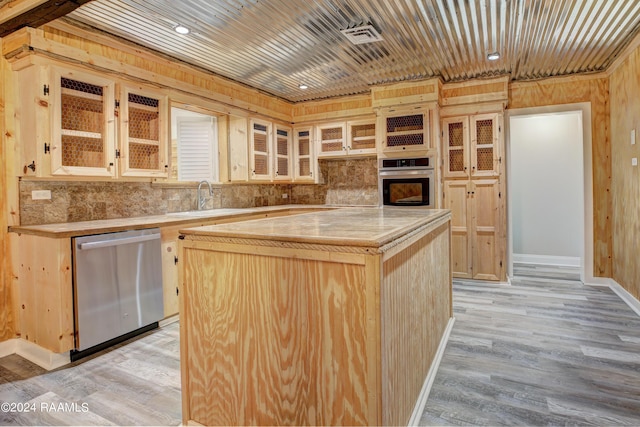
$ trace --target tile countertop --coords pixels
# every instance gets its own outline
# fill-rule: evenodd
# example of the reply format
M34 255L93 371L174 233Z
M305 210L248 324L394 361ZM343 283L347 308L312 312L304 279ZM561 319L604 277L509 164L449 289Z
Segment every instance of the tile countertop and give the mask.
M386 207L350 207L345 208L307 213L293 216L268 218L249 221L189 228L180 231L188 240L198 240L198 237L215 237L323 244L345 246L380 247L419 228L450 217L450 210L439 209Z
M339 206L319 205L281 205L276 206L249 208L240 208L234 209L224 208L202 211L180 212L149 216L74 222L24 226L9 226L9 232L28 234L54 238L65 238L138 229L171 226L195 226L203 221L248 216L265 213L313 209L335 209Z

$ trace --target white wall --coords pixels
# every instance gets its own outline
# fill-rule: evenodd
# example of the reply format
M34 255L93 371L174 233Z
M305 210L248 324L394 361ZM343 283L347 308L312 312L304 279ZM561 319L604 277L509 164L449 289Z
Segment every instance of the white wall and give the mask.
M579 263L583 256L584 244L584 203L583 134L582 111L572 112L510 117L510 174L511 224L514 260L522 260L528 256L565 259Z

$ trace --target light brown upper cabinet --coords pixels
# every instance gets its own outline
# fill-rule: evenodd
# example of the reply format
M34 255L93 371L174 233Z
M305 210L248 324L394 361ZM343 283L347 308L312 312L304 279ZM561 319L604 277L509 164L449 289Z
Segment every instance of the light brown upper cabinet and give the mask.
M294 129L294 181L299 182L316 182L317 176L317 161L316 161L313 141L313 127L309 126Z
M163 177L168 177L167 139L168 133L167 115L168 109L166 96L160 96L143 88L123 86L119 103L121 116L120 120L121 130L120 135L122 176Z
M386 109L380 111L378 120L378 124L380 128L381 150L388 153L399 152L425 151L431 148L430 127L430 112L428 107L424 106L417 106L413 107L406 107Z
M497 112L477 115L452 117L442 119L444 170L444 178L493 177L499 175L502 156L499 141L499 134L501 130L500 116Z
M249 142L250 180L263 181L291 181L293 176L292 163L292 149L293 133L291 128L286 126L259 119L249 119L250 129Z
M375 156L377 152L376 147L375 131L376 127L375 118L361 120L321 124L316 126L317 151L317 158L328 157L359 156Z
M150 177L166 177L168 173L168 105L166 96L138 87L129 86L93 73L52 66L38 66L34 65L19 71L19 133L24 164L23 174L43 177L56 176L108 177L115 178L123 176Z
M273 150L271 141L272 137L272 123L263 120L255 119L249 120L250 128L249 152L250 168L250 179L255 180L271 180L272 176L272 154Z
M275 123L274 142L274 174L273 179L283 181L291 181L293 177L293 173L291 165L292 153L292 128L276 124Z

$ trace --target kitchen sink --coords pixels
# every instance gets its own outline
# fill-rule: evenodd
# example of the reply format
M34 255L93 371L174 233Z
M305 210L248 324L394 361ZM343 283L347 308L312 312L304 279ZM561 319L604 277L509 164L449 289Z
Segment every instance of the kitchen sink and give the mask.
M183 217L212 217L231 214L240 213L246 212L246 209L220 208L221 209L198 210L180 212L166 213L170 216Z

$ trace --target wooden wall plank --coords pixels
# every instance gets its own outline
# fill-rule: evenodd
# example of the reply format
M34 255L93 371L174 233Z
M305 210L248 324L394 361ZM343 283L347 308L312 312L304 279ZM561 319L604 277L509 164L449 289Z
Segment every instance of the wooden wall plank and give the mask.
M440 106L445 106L477 103L506 101L508 98L508 91L509 77L502 77L494 79L481 79L456 83L449 83L442 86L442 96L440 102Z
M639 166L632 166L632 158L640 159L640 79L640 48L636 48L616 69L610 77L611 140L612 148L611 190L613 227L612 232L613 249L612 278L636 298L640 300L640 263L638 263L637 254L640 247L640 175ZM631 145L631 131L635 131L637 141L635 145Z
M199 96L207 100L220 103L220 112L229 112L236 109L246 114L247 112L291 123L292 103L214 74L203 71L183 63L151 53L139 47L135 49L114 39L94 36L89 31L56 22L39 29L23 28L11 36L13 46L28 46L33 49L22 53L16 57L21 57L25 54L37 54L51 60L66 61L104 73L110 73L122 77L132 79ZM16 54L5 47L2 54L11 56Z
M9 191L9 182L14 182L10 175L14 170L10 166L13 162L10 146L12 146L12 131L7 126L8 122L7 117L13 108L10 104L13 97L11 93L13 84L9 70L9 65L4 58L0 58L0 164L3 168L0 172L0 218L0 255L0 342L14 337L14 322L13 317L12 294L11 255L9 238L7 230L10 224L9 213L11 204L10 199L12 193L15 197L15 191ZM0 38L0 49L4 40Z
M441 84L438 78L411 82L405 82L386 85L373 87L371 90L372 106L375 108L396 106L419 103L433 102L437 102L439 98Z
M609 81L603 74L593 76L567 77L530 82L512 83L510 87L509 100L509 108L514 109L585 102L590 102L592 121L591 125L592 135L594 226L594 269L593 274L597 277L611 277L612 271L611 259L612 255L612 216L613 212L611 194L611 141L609 133Z
M341 119L345 120L365 116L369 116L373 115L371 97L368 93L367 95L357 95L345 97L341 97L324 100L302 102L294 104L292 115L296 125L320 121L337 120Z

